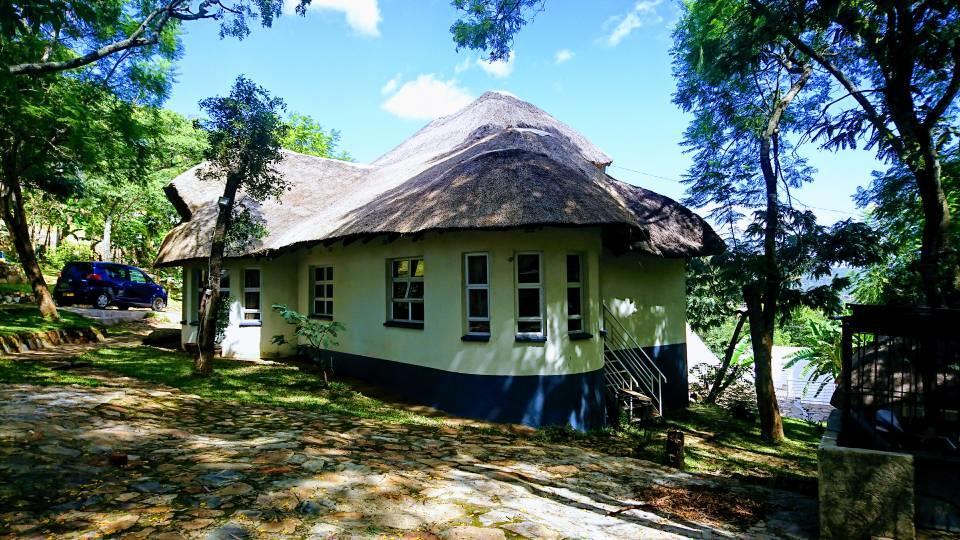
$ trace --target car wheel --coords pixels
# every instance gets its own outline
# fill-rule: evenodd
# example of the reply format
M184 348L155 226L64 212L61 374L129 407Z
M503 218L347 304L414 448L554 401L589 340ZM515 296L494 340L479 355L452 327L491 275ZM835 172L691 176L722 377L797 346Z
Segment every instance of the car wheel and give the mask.
M106 309L110 305L111 299L108 293L104 292L100 292L95 298L94 302L94 306L99 309Z
M165 311L166 307L166 302L160 297L155 297L152 302L151 305L152 310L156 312L161 312Z

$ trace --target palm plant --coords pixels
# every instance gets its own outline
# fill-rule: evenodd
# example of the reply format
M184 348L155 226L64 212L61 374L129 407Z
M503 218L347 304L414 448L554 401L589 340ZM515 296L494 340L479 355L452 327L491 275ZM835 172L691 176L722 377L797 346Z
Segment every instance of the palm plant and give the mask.
M799 363L804 363L801 374L808 379L803 391L806 393L814 382L822 378L814 395L819 396L830 380L823 377L829 377L836 381L840 378L842 361L841 328L837 322L825 319L810 318L806 320L808 330L802 338L807 342L803 348L788 357L785 368L791 368Z

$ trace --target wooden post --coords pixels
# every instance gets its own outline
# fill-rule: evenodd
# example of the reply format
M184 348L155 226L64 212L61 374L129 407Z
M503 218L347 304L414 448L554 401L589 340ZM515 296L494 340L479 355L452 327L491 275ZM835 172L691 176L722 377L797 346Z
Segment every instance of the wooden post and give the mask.
M666 444L666 453L668 465L680 469L684 469L684 459L685 455L684 440L684 434L681 430L668 430Z

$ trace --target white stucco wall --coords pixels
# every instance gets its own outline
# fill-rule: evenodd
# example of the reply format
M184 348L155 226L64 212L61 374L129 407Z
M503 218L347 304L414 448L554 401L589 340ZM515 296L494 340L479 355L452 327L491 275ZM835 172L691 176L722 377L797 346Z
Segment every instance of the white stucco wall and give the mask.
M601 294L608 307L634 336L642 347L684 343L686 334L685 260L681 259L668 259L646 255L628 254L617 257L605 252L600 259L601 279Z
M288 353L270 343L271 336L282 332L292 337L292 329L268 308L272 303L286 303L307 314L311 308L310 272L313 266L330 265L334 267L334 319L345 325L337 351L463 373L490 375L553 375L583 373L603 368L600 297L612 299L618 310L634 310L624 316L643 346L684 342L684 287L683 262L632 256L616 258L602 254L600 228L545 228L529 231L430 233L418 241L403 239L387 243L382 238L329 247L317 246L284 254L271 261L230 261L232 293L236 300L223 346L225 356L244 358ZM542 251L545 288L546 343L516 342L514 254L523 251ZM424 329L384 327L387 316L388 259L422 256L426 264ZM490 290L491 336L489 342L465 342L460 339L466 333L463 255L470 252L487 252L490 257ZM585 330L594 335L591 340L571 341L566 330L566 258L567 253L582 253L585 261ZM263 327L239 327L242 268L251 266L262 268ZM184 301L184 320L193 321L196 308L194 295L188 291ZM196 326L184 326L184 341L195 341ZM193 272L186 272L185 290L193 291Z

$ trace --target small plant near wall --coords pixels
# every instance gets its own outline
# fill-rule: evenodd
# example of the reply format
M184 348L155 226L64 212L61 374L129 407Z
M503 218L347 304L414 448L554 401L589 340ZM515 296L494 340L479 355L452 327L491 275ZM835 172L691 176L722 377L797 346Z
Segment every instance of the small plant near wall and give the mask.
M333 372L333 357L324 353L331 347L339 344L336 340L338 333L345 330L344 324L334 321L328 322L311 318L288 307L284 304L273 304L272 309L278 312L285 322L295 327L295 335L299 338L303 338L307 343L302 343L298 339L297 348L298 354L318 363L323 370L324 382L328 383L327 369L324 365L324 358ZM285 345L290 343L283 334L273 335L271 342L277 345Z
M230 319L230 308L231 300L230 295L225 293L220 295L218 302L216 313L216 325L215 344L221 344L225 336L226 329L229 325Z

